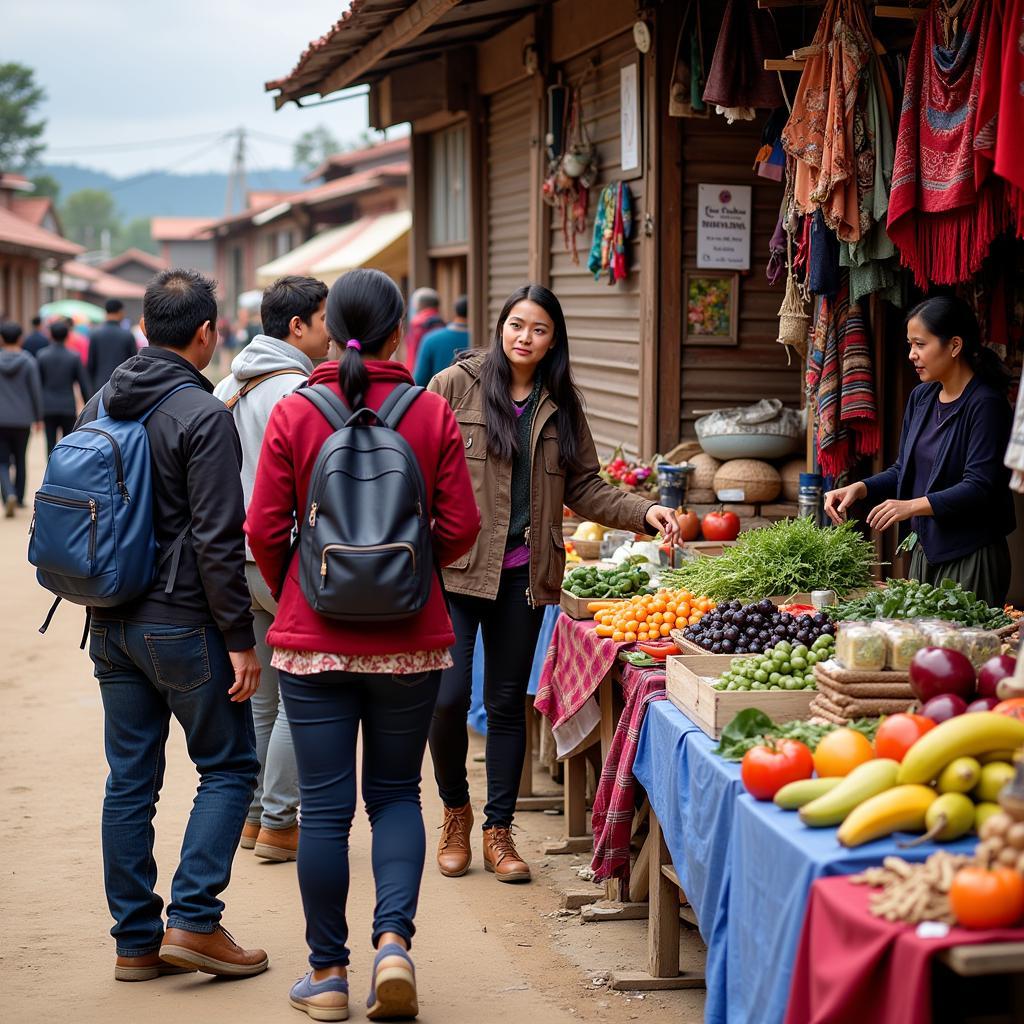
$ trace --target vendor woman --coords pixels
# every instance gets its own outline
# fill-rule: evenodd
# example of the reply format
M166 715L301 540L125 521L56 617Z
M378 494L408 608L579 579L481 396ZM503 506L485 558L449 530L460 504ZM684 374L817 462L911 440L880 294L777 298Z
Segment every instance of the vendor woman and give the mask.
M969 305L956 297L945 295L928 298L911 311L906 322L910 361L922 383L912 391L903 423L897 462L882 473L825 494L825 511L834 522L841 523L852 503L865 499L871 504L866 523L878 532L909 521L912 549L910 577L933 584L951 578L992 606L1002 606L1010 583L1011 567L1006 537L1015 527L1013 503L1004 458L1011 430L1012 414L1006 395L1008 376L994 352L981 346L979 325Z

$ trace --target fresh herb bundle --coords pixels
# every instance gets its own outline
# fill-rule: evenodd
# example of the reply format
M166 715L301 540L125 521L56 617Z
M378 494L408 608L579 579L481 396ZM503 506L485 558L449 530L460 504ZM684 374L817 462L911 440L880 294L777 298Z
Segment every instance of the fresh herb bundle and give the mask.
M936 586L914 580L893 579L883 589L874 589L862 597L835 605L827 610L834 621L852 620L936 618L966 626L974 626L990 629L998 629L1011 623L1011 618L1001 609L991 607L951 579L945 579Z
M799 720L776 724L762 711L756 708L748 708L739 712L723 730L719 745L713 752L727 761L740 761L748 750L769 740L794 739L801 741L813 751L822 738L836 729L835 725L814 723ZM873 740L881 718L864 718L848 722L848 727L864 734L869 739Z
M737 599L757 600L776 595L788 595L815 590L832 590L842 596L871 583L870 570L875 558L874 547L860 535L851 520L837 527L819 528L808 518L795 518L741 534L735 545L718 557L696 559L679 568L662 572L662 585L689 589L692 593L710 596L719 602Z

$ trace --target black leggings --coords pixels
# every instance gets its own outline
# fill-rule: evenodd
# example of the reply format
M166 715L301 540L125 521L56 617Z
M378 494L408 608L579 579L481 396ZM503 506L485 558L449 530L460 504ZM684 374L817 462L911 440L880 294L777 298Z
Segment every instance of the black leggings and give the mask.
M530 582L528 566L502 571L498 593L494 601L450 593L450 610L456 638L452 651L454 666L443 673L429 737L429 742L440 796L447 807L458 808L470 801L466 764L468 750L467 717L471 701L473 656L478 627L482 628L484 653L484 702L487 716L486 761L488 792L483 828L512 826L525 753L525 702L534 652L544 613L543 607L531 608L525 595Z
M4 500L12 493L20 506L24 503L27 476L26 453L30 435L30 427L1 427L0 432L0 491ZM10 465L13 460L15 470L13 483L10 474Z

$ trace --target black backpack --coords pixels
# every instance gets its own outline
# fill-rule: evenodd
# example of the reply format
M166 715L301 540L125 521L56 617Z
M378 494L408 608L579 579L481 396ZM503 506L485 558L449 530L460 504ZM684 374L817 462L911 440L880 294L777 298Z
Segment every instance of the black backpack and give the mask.
M400 383L376 412L365 407L354 413L330 388L318 384L295 391L314 404L335 430L322 445L311 475L305 515L299 524L299 581L305 598L317 613L333 619L386 622L406 619L422 610L429 598L435 568L425 485L417 459L407 441L397 431L397 425L424 388Z

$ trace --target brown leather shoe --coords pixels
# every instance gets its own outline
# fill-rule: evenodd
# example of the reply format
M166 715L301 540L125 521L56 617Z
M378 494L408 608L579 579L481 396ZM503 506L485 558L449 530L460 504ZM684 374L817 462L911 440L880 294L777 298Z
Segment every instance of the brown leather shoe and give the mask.
M281 829L260 828L255 844L254 851L256 856L266 860L279 862L292 861L296 860L299 838L299 827L297 824L287 828Z
M239 846L243 849L250 850L254 848L261 829L259 821L246 821L242 833Z
M212 933L200 933L174 928L166 930L159 954L160 959L175 966L192 968L213 975L235 977L246 977L261 973L267 969L269 961L266 952L261 949L246 950L240 947L223 927L217 926Z
M444 819L441 829L442 833L437 852L437 862L441 874L446 877L460 877L468 871L472 861L470 841L474 819L471 803L459 808L444 808Z
M484 844L484 864L486 870L494 873L498 881L505 882L530 881L532 876L529 866L518 854L511 836L511 829L495 827L483 830Z
M116 980L126 982L135 982L151 980L161 976L194 973L197 969L191 966L183 967L172 965L162 961L158 952L133 957L117 956L115 962L114 976Z

